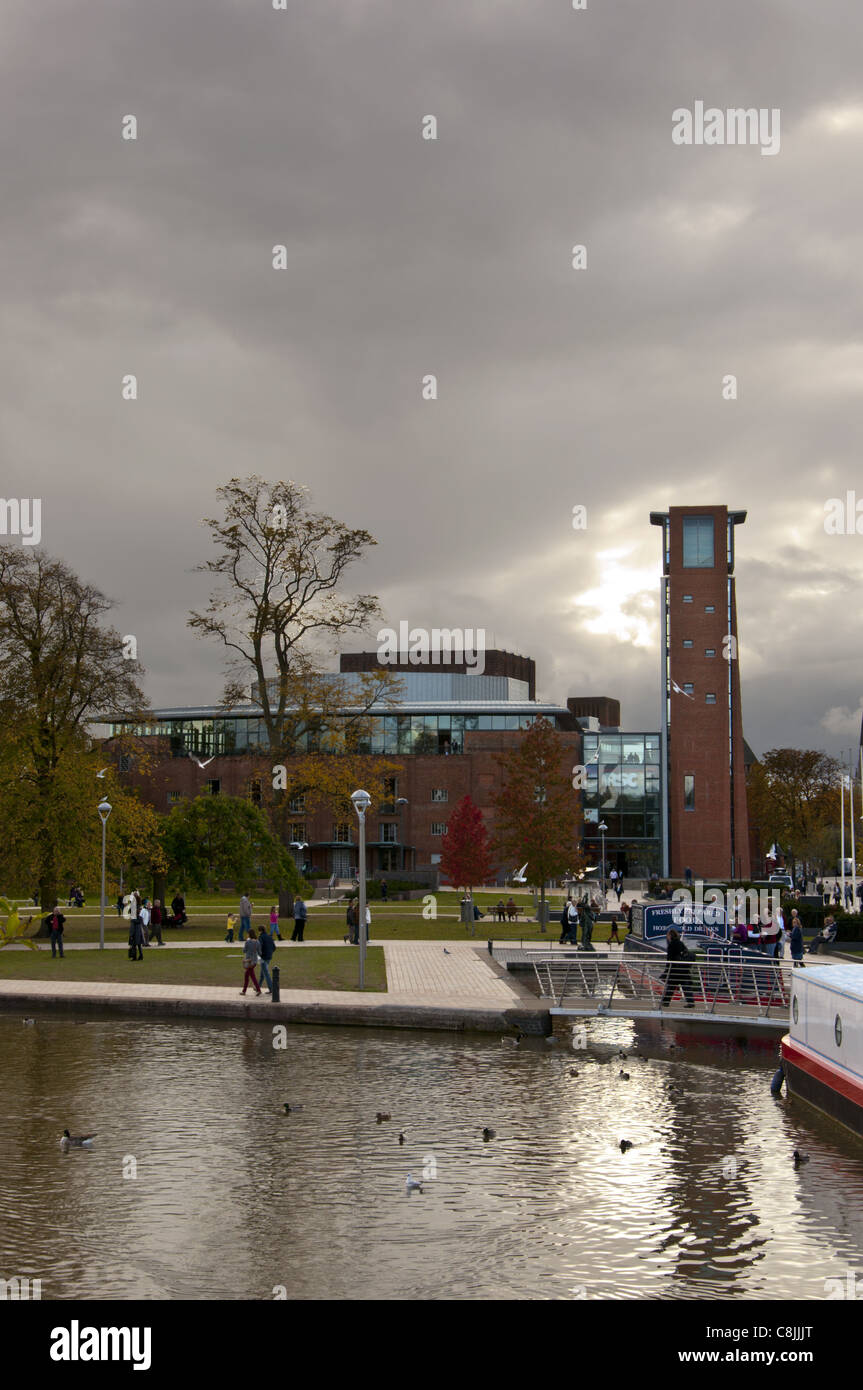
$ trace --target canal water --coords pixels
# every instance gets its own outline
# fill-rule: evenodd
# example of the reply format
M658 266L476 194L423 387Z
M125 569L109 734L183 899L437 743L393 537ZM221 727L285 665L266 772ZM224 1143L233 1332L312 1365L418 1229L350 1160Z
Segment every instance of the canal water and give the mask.
M496 1038L310 1027L288 1029L286 1049L274 1049L272 1029L263 1023L170 1022L38 1016L34 1027L0 1014L0 1277L42 1278L42 1298L169 1299L322 1298L455 1299L536 1298L825 1299L832 1278L846 1286L850 1271L863 1292L863 1143L797 1103L770 1097L776 1048L676 1047L637 1035L626 1020L595 1021L581 1050L532 1038L515 1050ZM60 1151L59 1138L64 1129L98 1132L91 1150ZM407 1173L424 1182L423 1193L406 1194ZM795 1148L810 1159L795 1171ZM285 1116L283 1102L302 1108Z

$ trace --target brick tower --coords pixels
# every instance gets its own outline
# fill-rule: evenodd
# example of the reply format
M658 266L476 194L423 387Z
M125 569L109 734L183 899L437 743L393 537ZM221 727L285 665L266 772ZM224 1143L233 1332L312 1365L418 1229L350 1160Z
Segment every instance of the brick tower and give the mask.
M671 507L668 512L650 514L651 523L663 528L662 632L663 732L663 823L664 873L680 879L690 867L694 877L749 878L750 854L745 778L734 569L734 529L746 520L746 511L728 511L725 506Z

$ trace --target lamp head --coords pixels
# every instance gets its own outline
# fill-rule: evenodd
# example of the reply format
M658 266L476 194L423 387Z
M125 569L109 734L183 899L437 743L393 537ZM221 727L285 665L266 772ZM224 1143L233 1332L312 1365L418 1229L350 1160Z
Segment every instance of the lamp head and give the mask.
M107 799L103 799L99 804L97 809L101 820L105 822L113 809Z
M371 797L365 790L357 790L351 795L351 800L358 815L364 815L371 803Z

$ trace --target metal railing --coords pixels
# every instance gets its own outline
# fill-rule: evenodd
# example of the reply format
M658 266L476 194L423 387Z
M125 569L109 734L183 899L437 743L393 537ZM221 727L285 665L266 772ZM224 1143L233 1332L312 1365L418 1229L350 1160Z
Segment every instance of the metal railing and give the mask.
M702 1013L715 1014L719 1005L745 1008L763 1017L769 1017L771 1009L787 1013L790 1003L790 963L767 959L760 961L745 960L730 953L713 959L669 963L655 954L640 956L633 953L614 956L586 953L575 958L534 960L533 967L541 995L555 999L559 1008L565 999L588 999L607 1010L616 998L620 1005L630 1004L658 1008L662 998L670 1005L676 993Z

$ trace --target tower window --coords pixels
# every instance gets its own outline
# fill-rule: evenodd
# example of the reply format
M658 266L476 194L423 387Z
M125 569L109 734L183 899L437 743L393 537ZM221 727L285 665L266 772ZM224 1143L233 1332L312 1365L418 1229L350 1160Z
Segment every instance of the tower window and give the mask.
M683 603L693 603L693 595L683 595Z
M706 693L705 700L707 704L716 704L716 693Z
M684 683L683 687L682 687L685 693L691 695L694 693L694 687L693 683Z
M694 775L684 775L684 810L695 810L695 794L694 790L695 780Z
M711 658L715 657L716 653L715 649L711 648L707 648L705 651L705 657Z
M693 516L683 518L683 568L712 568L714 564L714 522L711 516Z
M715 605L705 605L705 610L704 608L705 613L715 613Z
M690 639L685 639L682 644L684 648L693 648L693 641Z

